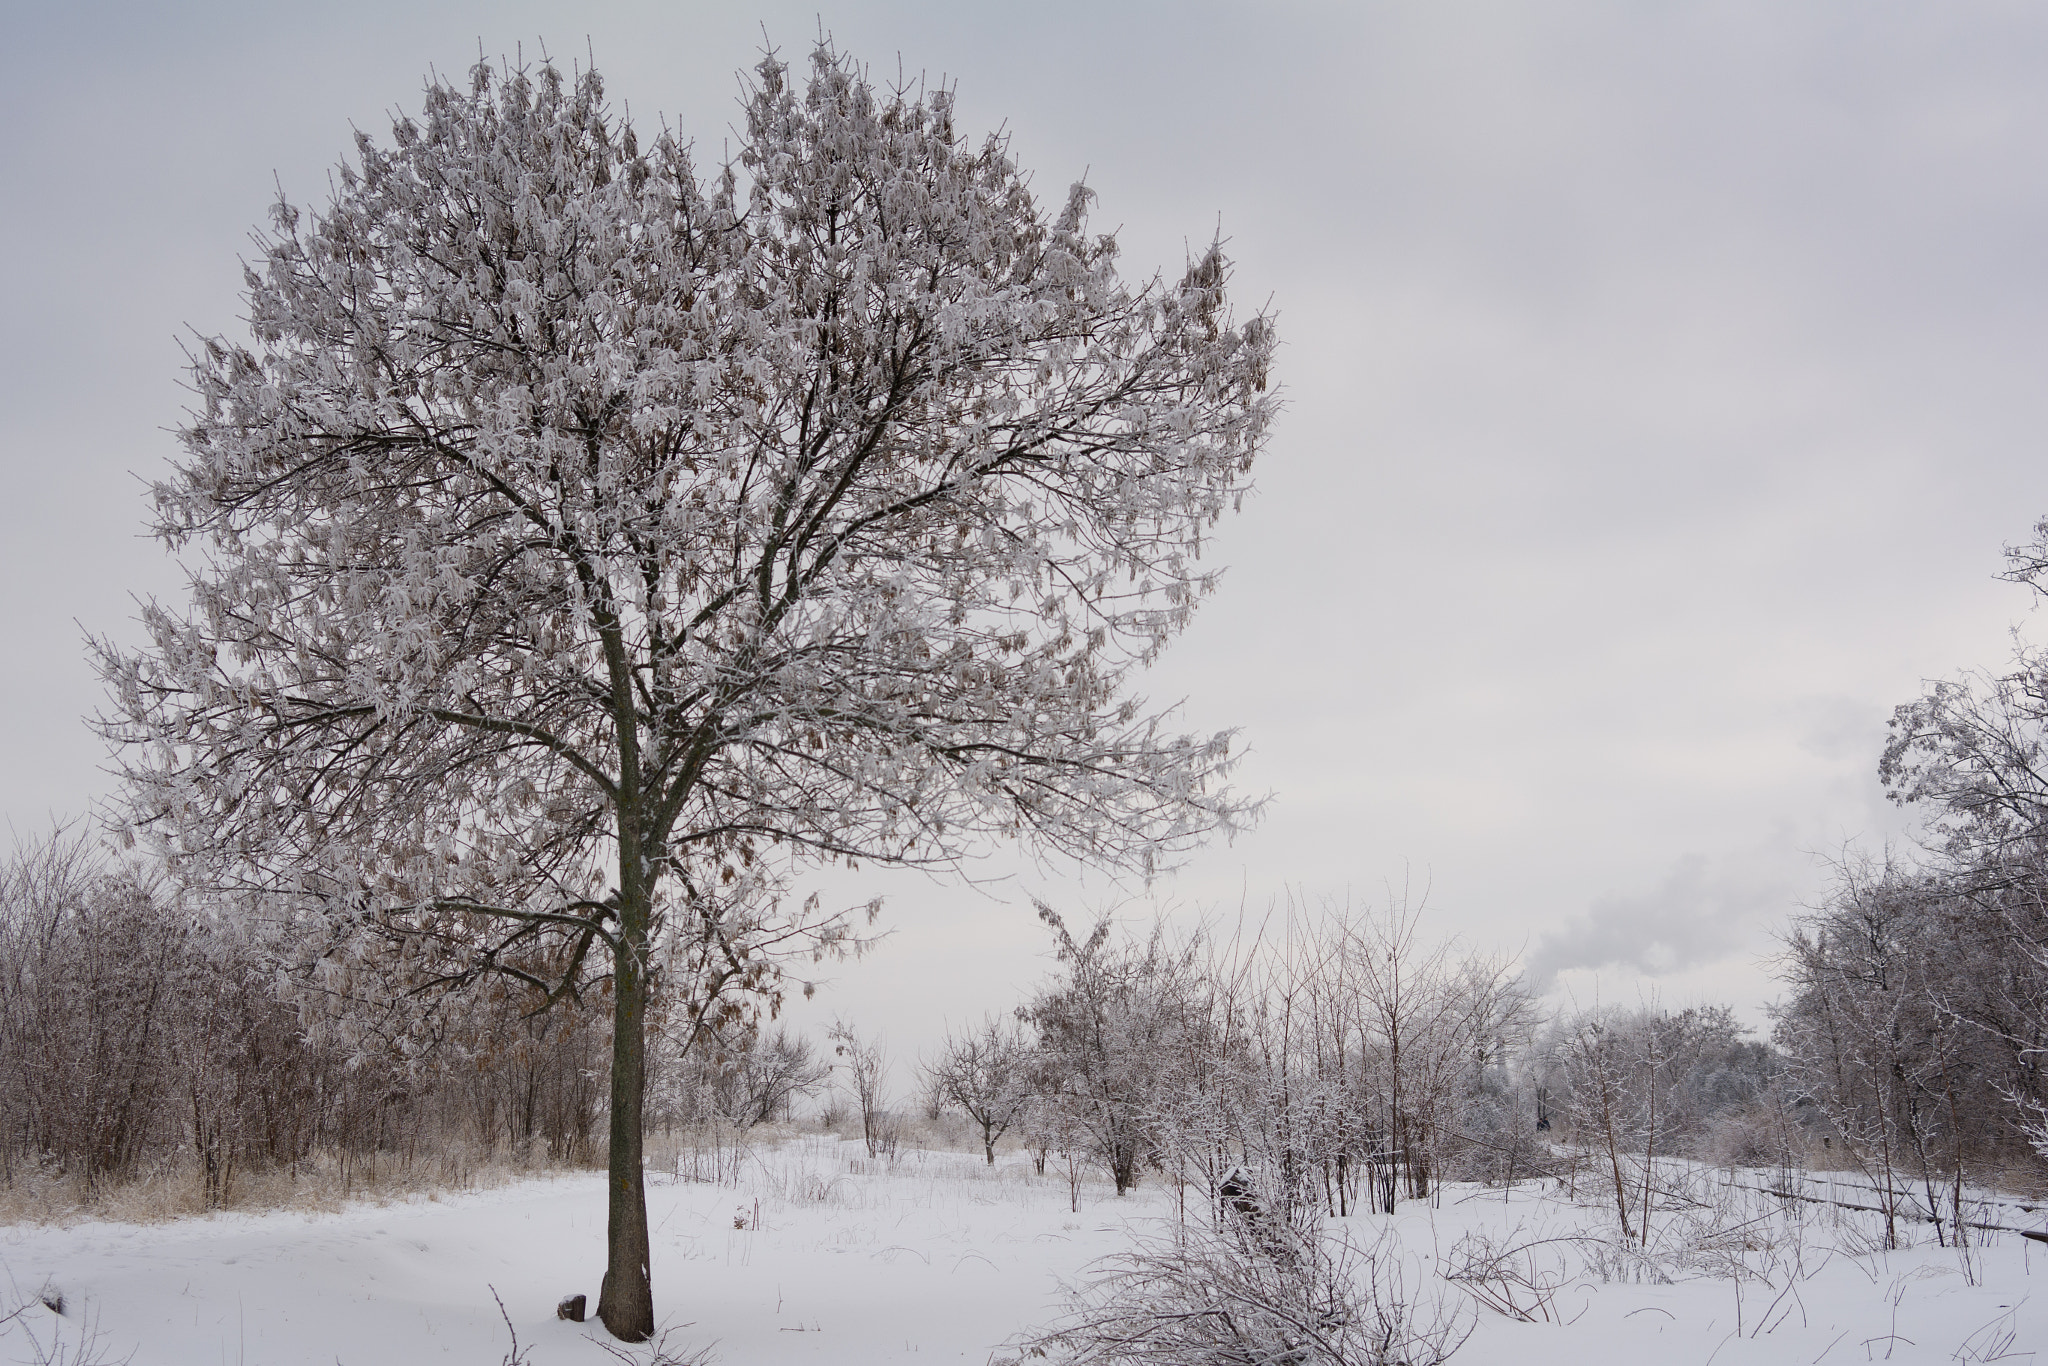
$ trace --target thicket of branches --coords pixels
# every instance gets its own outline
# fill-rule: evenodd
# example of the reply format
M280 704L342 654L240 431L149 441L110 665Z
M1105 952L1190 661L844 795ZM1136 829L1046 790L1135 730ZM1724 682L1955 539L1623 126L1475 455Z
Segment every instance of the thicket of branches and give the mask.
M424 1163L445 1180L450 1159L576 1162L592 1159L603 1114L604 1020L573 1008L532 1016L519 993L502 989L447 1003L411 1053L374 1045L376 1020L357 1019L355 1031L309 1032L248 939L201 907L182 905L132 869L108 864L82 839L58 837L27 845L0 866L0 1183L56 1179L86 1201L138 1180L190 1175L208 1209L232 1203L241 1176L259 1170L301 1175L344 1196L379 1170Z
M1924 817L1923 840L1913 853L1844 859L1827 900L1800 917L1784 944L1783 976L1791 990L1778 1015L1776 1037L1803 1100L1822 1111L1847 1160L1867 1172L1895 1238L1899 1215L1939 1219L1944 1204L1958 1233L1965 1187L1973 1182L2040 1182L2048 1168L2048 903L2048 651L2021 644L2006 673L1970 673L1932 684L1921 697L1896 709L1879 770L1889 796ZM2009 578L2041 590L2048 586L2048 520L2031 544L2011 550Z
M923 1069L928 1111L953 1110L989 1162L1009 1143L1066 1174L1077 1202L1084 1177L1099 1172L1120 1192L1155 1179L1218 1211L1240 1199L1282 1221L1385 1210L1452 1181L1556 1176L1615 1207L1625 1237L1645 1236L1660 1155L1742 1166L1860 1166L1889 1215L1951 1224L1963 1187L2036 1171L2041 1079L2022 886L1959 890L1953 878L1895 867L1846 872L1838 898L1809 916L1787 945L1788 997L1771 1043L1751 1039L1726 1007L1595 1009L1542 1016L1509 961L1427 938L1419 909L1290 913L1256 933L1128 934L1103 921L1078 938L1047 909L1057 962L1045 985L1011 1013L954 1033ZM464 1161L594 1163L606 1114L608 1040L601 1000L535 1013L539 993L512 985L442 1001L431 1028L385 1035L373 1014L310 1028L245 934L74 838L28 845L0 868L0 1183L61 1181L85 1201L135 1182L179 1181L191 1205L232 1204L249 1173L283 1173L331 1196L398 1173L423 1182L459 1179ZM885 1155L899 1131L878 1050L843 1022L826 1048L782 1027L711 1030L686 1016L658 1021L645 1101L651 1127L673 1134L826 1117L839 1090L855 1100L872 1155Z
M741 1129L792 1118L796 1105L819 1094L831 1075L832 1065L807 1039L782 1027L771 1033L757 1024L728 1039L705 1039L692 1049L688 1039L662 1038L657 1050L648 1109L650 1123L666 1130L720 1123Z
M1120 1194L1151 1174L1179 1189L1183 1217L1170 1236L1139 1244L1071 1294L1064 1319L1026 1345L1027 1355L1074 1363L1287 1361L1322 1366L1439 1362L1456 1349L1470 1326L1454 1306L1424 1296L1391 1250L1328 1220L1436 1196L1445 1182L1556 1177L1587 1198L1614 1201L1625 1240L1647 1232L1644 1210L1674 1201L1656 1159L1674 1155L1756 1163L1803 1157L1807 1138L1783 1088L1777 1052L1747 1038L1728 1008L1570 1011L1545 1021L1511 960L1430 937L1421 908L1401 901L1365 913L1338 906L1277 916L1255 933L1122 935L1106 920L1077 937L1054 911L1041 910L1057 944L1054 977L1019 1012L1021 1039L993 1024L954 1038L934 1069L972 1118L1016 1114L1027 1144L1106 1173Z
M1428 938L1420 909L1401 902L1361 915L1333 906L1232 938L1118 935L1107 921L1077 939L1055 912L1041 911L1057 942L1055 978L1017 1013L1028 1033L1008 1041L995 1024L953 1040L935 1068L970 1118L1012 1119L1031 1148L1078 1155L1105 1171L1121 1193L1151 1171L1213 1201L1244 1197L1281 1220L1310 1208L1336 1217L1430 1197L1441 1182L1570 1174L1598 1156L1629 1228L1658 1154L1755 1164L1804 1160L1812 1139L1810 1117L1793 1107L1776 1050L1750 1039L1727 1007L1600 1009L1542 1017L1511 960Z

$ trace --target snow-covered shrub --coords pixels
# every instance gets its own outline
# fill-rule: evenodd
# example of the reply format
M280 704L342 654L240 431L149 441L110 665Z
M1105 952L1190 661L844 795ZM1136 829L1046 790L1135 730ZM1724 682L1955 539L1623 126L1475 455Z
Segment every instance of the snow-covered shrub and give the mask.
M666 1168L672 1180L733 1186L738 1183L743 1169L753 1150L748 1131L712 1115L701 1122L650 1138L649 1149L661 1166Z
M1033 1122L1049 1126L1049 1146L1074 1154L1083 1149L1110 1174L1120 1196L1135 1186L1149 1157L1166 1145L1161 1123L1175 1098L1199 1093L1187 1076L1188 1063L1207 1054L1202 980L1196 957L1200 942L1176 943L1157 925L1144 941L1118 939L1108 918L1099 921L1085 937L1076 939L1056 912L1041 903L1037 912L1055 936L1061 974L1019 1012L1036 1037L1032 1087L1041 1102Z
M1066 1316L1046 1332L1023 1343L1014 1363L1043 1359L1067 1366L1436 1366L1456 1352L1472 1329L1470 1313L1459 1305L1413 1299L1408 1281L1423 1284L1425 1275L1410 1277L1388 1238L1368 1246L1325 1230L1313 1216L1261 1227L1226 1215L1219 1227L1183 1224L1164 1236L1139 1237L1129 1251L1098 1263L1090 1280L1069 1290Z

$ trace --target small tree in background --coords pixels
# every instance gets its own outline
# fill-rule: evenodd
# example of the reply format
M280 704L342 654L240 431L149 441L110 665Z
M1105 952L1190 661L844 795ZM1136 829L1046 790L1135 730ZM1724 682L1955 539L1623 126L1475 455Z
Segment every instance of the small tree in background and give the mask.
M1060 1133L1084 1135L1092 1156L1108 1170L1120 1197L1136 1184L1142 1164L1158 1145L1158 1128L1183 1059L1202 1018L1196 944L1174 945L1158 926L1142 944L1118 943L1109 919L1099 921L1085 940L1074 940L1058 913L1040 904L1039 915L1055 935L1062 976L1019 1012L1035 1034L1039 1088ZM1071 1151L1072 1137L1057 1145Z
M888 1125L886 1083L888 1057L880 1040L863 1041L851 1024L836 1020L827 1035L845 1072L859 1112L865 1149L871 1160L880 1154Z
M796 1101L816 1095L830 1077L833 1064L817 1055L809 1040L780 1027L771 1034L757 1026L732 1039L696 1040L692 1046L674 1049L661 1084L666 1119L697 1123L715 1118L745 1129L788 1116Z
M1170 642L1216 577L1196 564L1205 533L1242 498L1270 416L1271 325L1231 321L1222 253L1212 246L1175 281L1119 279L1114 239L1087 233L1088 190L1043 214L1000 136L972 142L956 129L950 90L876 90L859 67L821 46L802 90L773 55L755 69L734 161L705 175L677 137L642 138L607 106L598 74L475 68L466 87L435 80L385 147L362 135L328 206L310 213L281 200L247 278L248 343L209 338L195 355L183 459L155 489L157 533L196 562L186 611L149 604L142 652L98 647L133 800L129 830L155 842L177 877L259 917L310 1004L393 1003L403 1027L440 991L495 973L525 983L538 1005L608 979L612 1012L608 1259L598 1313L616 1336L643 1339L654 1329L641 1150L647 1028L657 985L693 1017L739 1015L782 990L778 953L846 943L849 927L814 901L792 910L779 889L804 858L945 867L992 835L1138 871L1244 813L1218 785L1231 760L1227 736L1176 735L1125 690L1130 674Z
M948 1033L937 1060L925 1069L934 1090L946 1101L959 1106L980 1130L987 1163L993 1166L995 1144L1021 1116L1030 1098L1029 1047L1018 1033L990 1016L978 1027L956 1035Z

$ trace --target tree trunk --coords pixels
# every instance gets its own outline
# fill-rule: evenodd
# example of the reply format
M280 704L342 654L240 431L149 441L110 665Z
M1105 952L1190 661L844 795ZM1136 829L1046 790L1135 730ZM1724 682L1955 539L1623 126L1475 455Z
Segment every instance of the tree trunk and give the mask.
M1648 1117L1642 1199L1639 1208L1642 1244L1645 1249L1649 1247L1650 1233L1650 1216L1652 1192L1652 1175L1654 1160L1656 1100L1656 1068L1654 1062L1649 1069Z
M628 1342L646 1341L654 1332L649 1239L643 1168L643 1113L645 1056L647 907L644 887L620 888L620 947L614 965L614 1032L610 1098L608 1258L596 1314L613 1336Z
M1628 1191L1623 1169L1619 1159L1619 1139L1616 1131L1614 1114L1615 1098L1610 1076L1603 1069L1598 1075L1599 1091L1603 1129L1617 1197L1617 1208L1624 1243L1634 1240L1627 1207ZM1604 1069L1607 1062L1602 1058L1595 1063Z

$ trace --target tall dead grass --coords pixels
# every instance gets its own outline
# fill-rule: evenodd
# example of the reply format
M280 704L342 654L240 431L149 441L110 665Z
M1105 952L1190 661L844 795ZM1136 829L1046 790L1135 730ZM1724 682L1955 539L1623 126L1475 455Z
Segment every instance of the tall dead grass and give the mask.
M501 1187L534 1178L602 1170L602 1163L585 1156L549 1157L543 1147L524 1153L464 1140L406 1153L351 1154L343 1151L314 1152L290 1167L251 1167L240 1171L224 1202L209 1202L202 1163L188 1154L160 1160L122 1180L92 1182L45 1167L17 1168L11 1181L0 1185L0 1223L69 1223L86 1220L145 1224L206 1215L216 1211L252 1213L276 1211L334 1212L354 1203L391 1204Z

